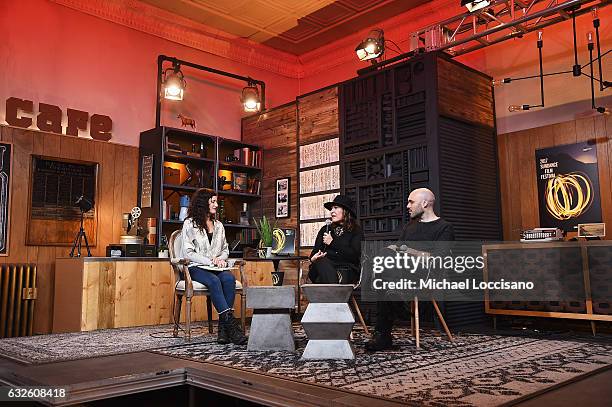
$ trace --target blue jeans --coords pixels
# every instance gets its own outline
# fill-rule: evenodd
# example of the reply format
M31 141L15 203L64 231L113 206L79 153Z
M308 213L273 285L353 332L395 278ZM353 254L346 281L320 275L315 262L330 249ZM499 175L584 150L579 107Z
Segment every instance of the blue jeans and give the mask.
M222 271L218 273L215 273L197 266L188 267L192 278L191 279L203 284L208 288L212 302L218 313L224 312L233 307L235 295L236 280L233 274L228 271Z

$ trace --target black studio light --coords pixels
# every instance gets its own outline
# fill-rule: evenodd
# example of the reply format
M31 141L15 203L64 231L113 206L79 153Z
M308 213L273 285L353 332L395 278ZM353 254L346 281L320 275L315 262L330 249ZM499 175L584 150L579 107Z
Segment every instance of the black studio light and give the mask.
M81 213L80 222L80 228L75 237L70 253L70 257L81 257L82 240L84 240L86 249L87 249L88 257L91 257L91 253L86 234L84 228L84 217L85 213L89 211L94 207L94 203L93 199L88 198L82 195L75 201L74 205L78 207Z
M382 29L372 29L366 38L354 48L358 58L362 61L373 60L383 55L385 48L384 44L385 42L384 37L384 33Z
M490 5L492 1L488 0L461 0L461 6L463 6L467 8L469 12L473 12L481 9Z

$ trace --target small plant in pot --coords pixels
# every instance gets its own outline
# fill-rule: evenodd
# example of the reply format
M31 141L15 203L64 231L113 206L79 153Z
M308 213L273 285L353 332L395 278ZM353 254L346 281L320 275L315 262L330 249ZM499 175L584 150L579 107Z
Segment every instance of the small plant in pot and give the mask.
M263 216L260 220L254 219L254 222L257 230L260 237L259 248L258 253L260 258L270 257L272 249L273 243L273 232L274 226L272 226L266 216Z

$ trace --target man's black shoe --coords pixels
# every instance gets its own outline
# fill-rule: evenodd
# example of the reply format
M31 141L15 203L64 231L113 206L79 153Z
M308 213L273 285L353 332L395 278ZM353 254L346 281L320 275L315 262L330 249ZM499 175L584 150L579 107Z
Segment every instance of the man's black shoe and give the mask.
M384 334L380 332L376 331L371 339L367 342L365 346L366 350L374 352L389 349L392 347L392 336L389 334Z

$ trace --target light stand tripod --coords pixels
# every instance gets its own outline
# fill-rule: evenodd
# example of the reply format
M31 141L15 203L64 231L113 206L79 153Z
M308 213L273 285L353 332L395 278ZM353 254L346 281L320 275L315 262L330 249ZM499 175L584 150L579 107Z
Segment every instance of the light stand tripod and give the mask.
M85 212L89 211L93 206L93 202L89 200L82 195L75 203L80 207L81 213L80 228L75 237L70 253L70 257L75 257L75 249L77 250L76 257L81 257L82 238L84 239L88 257L92 257L84 227L84 216Z

